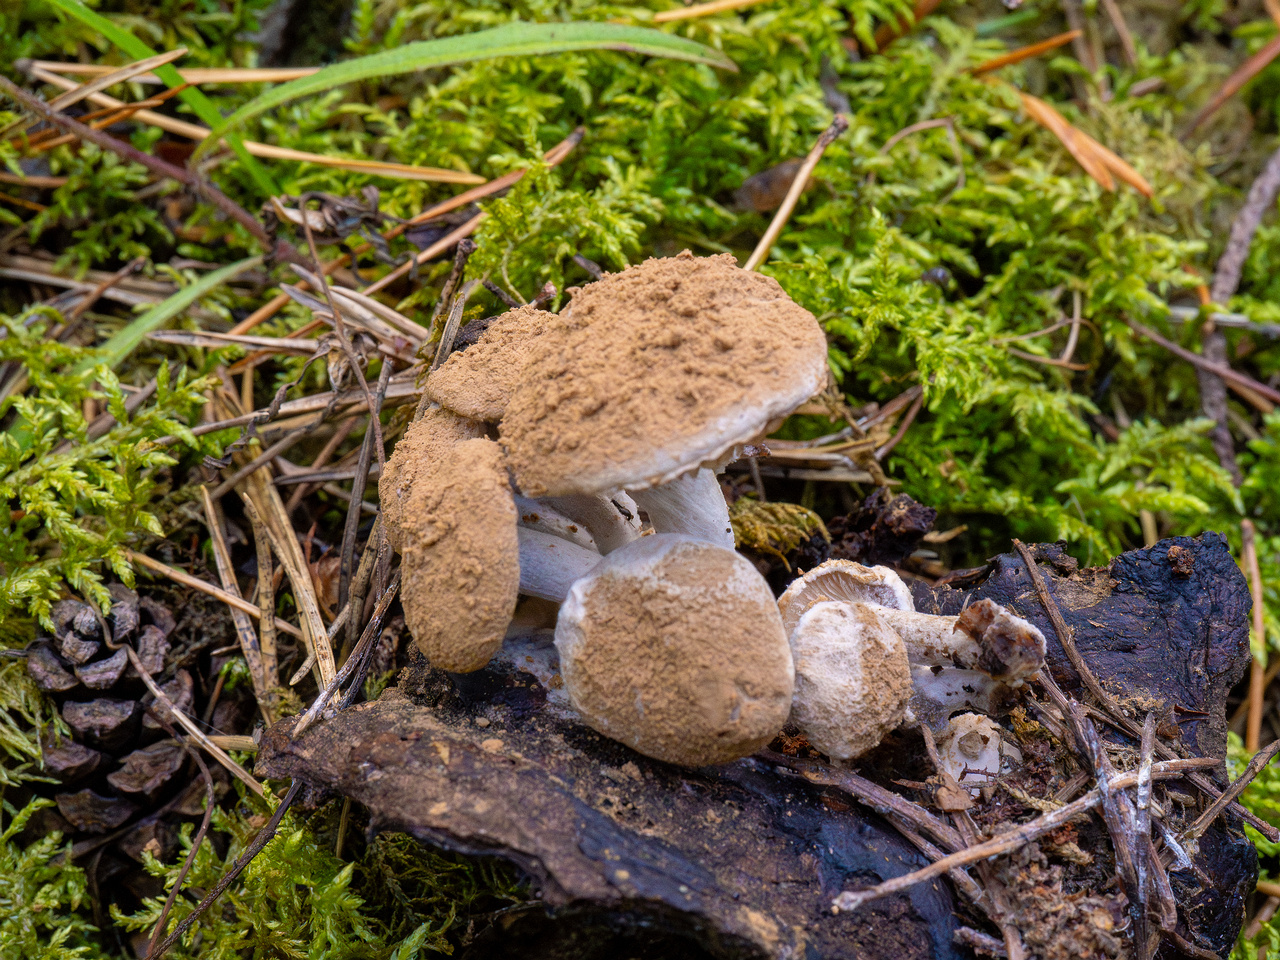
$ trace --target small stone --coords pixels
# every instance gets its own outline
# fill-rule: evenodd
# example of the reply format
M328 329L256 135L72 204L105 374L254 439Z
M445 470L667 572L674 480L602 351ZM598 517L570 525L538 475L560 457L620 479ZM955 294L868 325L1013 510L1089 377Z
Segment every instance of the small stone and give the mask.
M176 741L164 740L133 752L122 759L123 766L107 776L108 783L121 792L153 795L175 774L182 768L186 753Z
M107 797L87 789L74 793L59 794L55 798L59 811L77 830L88 833L104 833L125 823L137 810L137 806L124 798Z
M28 673L43 692L62 692L77 686L79 681L72 673L65 669L63 663L51 648L42 644L29 649L26 661Z
M68 632L60 637L59 644L61 653L64 658L74 664L84 664L97 654L101 646L99 642L92 640L84 640L74 632Z
M493 738L483 740L480 745L482 750L492 753L496 753L501 752L504 746L504 742L501 739Z
M474 721L475 725L482 728L487 728L490 724L490 720L485 717L477 717Z
M75 666L75 675L89 688L99 690L109 689L114 686L123 674L128 664L127 653L121 648L109 657L81 666Z
M109 752L114 752L126 746L137 732L138 703L130 701L100 698L86 702L67 702L62 709L63 718L80 739Z
M190 714L194 701L194 682L189 672L181 668L168 683L163 684L160 688L179 711ZM176 724L177 720L168 709L157 704L151 708L157 712L170 724ZM162 729L161 724L149 714L143 715L143 729L154 730ZM153 705L154 698L149 693L143 701L144 705Z
M97 770L105 758L103 754L69 739L64 739L59 743L49 738L42 743L42 758L44 771L67 783L82 779Z

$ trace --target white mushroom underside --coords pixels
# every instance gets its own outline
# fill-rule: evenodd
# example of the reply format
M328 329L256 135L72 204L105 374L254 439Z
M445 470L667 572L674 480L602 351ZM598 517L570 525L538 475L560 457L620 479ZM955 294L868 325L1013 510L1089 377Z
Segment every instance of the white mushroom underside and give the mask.
M598 553L546 532L521 526L518 530L520 573L519 593L557 602L563 602L573 584L592 570L602 560Z
M647 513L655 532L683 534L733 550L735 543L727 505L715 475L711 469L703 468L661 485L632 491L632 497L638 506Z

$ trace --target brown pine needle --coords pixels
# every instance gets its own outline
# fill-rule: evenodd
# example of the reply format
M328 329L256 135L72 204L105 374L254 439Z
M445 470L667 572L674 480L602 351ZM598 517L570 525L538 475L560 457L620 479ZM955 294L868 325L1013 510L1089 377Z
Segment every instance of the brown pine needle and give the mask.
M1249 583L1252 600L1253 631L1255 642L1265 647L1264 596L1257 551L1255 529L1253 522L1247 518L1241 521L1242 545L1242 561ZM1252 658L1248 698L1249 702L1246 726L1245 747L1250 754L1257 754L1259 745L1265 693L1265 663L1256 657Z
M1200 126L1247 83L1256 76L1280 54L1280 34L1248 59L1227 78L1222 87L1196 115L1188 127L1188 132L1193 132Z
M221 600L225 603L248 614L255 619L260 617L260 612L257 606L250 603L185 572L168 566L145 555L131 550L124 551L130 561L169 578L175 581ZM276 629L298 638L302 638L302 631L290 624L276 617L275 622Z
M755 249L742 268L748 271L756 270L764 262L795 207L813 172L828 146L848 128L849 120L838 113L828 128L821 134L797 173L785 198Z
M1071 42L1083 33L1079 30L1072 30L1038 42L1006 53L967 69L975 76L979 76L1045 53Z
M697 18L740 9L756 5L765 0L712 0L708 2L687 7L658 12L653 17L651 22L657 24Z
M1093 148L1084 134L1073 126L1052 106L1039 98L1019 91L1019 96L1028 115L1052 132L1086 172L1107 191L1115 191L1115 182L1107 166Z

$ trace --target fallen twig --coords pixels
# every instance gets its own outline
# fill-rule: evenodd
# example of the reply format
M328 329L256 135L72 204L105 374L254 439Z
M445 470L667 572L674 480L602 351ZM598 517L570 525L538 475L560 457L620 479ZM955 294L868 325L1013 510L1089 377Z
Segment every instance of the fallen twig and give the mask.
M1274 403L1280 403L1280 392L1228 366L1212 362L1170 341L1144 325L1130 318L1126 318L1126 323L1134 332L1160 346L1182 359L1202 369L1215 374L1231 385L1255 392Z
M1242 547L1242 560L1249 583L1252 600L1253 635L1260 644L1266 641L1264 595L1258 559L1254 523L1246 518L1241 521ZM1248 713L1246 723L1245 748L1251 754L1256 754L1260 746L1260 737L1266 682L1265 664L1256 655L1251 658Z
M1230 785L1179 837L1183 842L1201 837L1208 827L1248 786L1263 768L1269 764L1280 751L1280 740L1276 740L1253 756L1243 774L1234 781Z
M918 883L933 879L952 869L1013 852L1026 844L1059 828L1074 818L1098 806L1102 801L1102 791L1096 788L1075 801L988 841L953 853L928 866L885 882L866 890L842 892L832 903L832 912L851 911L870 901L907 889ZM1219 762L1210 758L1188 758L1160 762L1152 765L1151 776L1155 780L1173 779L1184 776L1187 772L1214 766ZM1125 789L1138 783L1136 772L1117 775L1110 785L1113 790Z

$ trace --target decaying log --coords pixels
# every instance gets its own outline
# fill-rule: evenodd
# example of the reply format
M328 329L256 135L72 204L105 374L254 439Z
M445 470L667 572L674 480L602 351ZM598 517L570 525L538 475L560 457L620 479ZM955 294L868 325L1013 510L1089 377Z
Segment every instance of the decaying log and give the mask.
M684 770L646 759L582 726L566 704L548 634L508 641L500 658L478 673L458 677L429 669L420 660L377 702L353 707L291 740L292 718L277 723L261 737L257 774L297 778L317 791L344 795L368 807L375 828L402 830L430 844L476 856L497 856L517 865L533 879L541 901L504 911L476 935L462 957L607 957L642 944L654 955L727 958L949 958L957 955L951 887L939 878L849 913L831 914L832 896L905 874L929 862L876 813L758 758L697 770ZM1046 578L1081 653L1103 686L1141 722L1149 711L1169 720L1164 733L1180 730L1189 755L1223 756L1225 693L1247 666L1248 590L1221 537L1208 534L1125 554L1103 569L1079 571L1059 547L1037 547ZM1228 951L1257 871L1255 851L1229 816L1214 821L1193 853L1194 869L1169 868L1170 883L1190 922L1183 939ZM917 584L917 607L926 612L950 613L988 596L1054 635L1020 558L1011 553L993 560L984 579L961 590ZM1063 651L1050 639L1049 663L1056 680L1085 700ZM1118 731L1100 730L1113 743L1127 742Z

